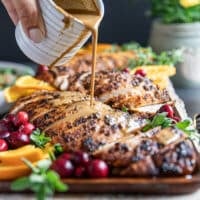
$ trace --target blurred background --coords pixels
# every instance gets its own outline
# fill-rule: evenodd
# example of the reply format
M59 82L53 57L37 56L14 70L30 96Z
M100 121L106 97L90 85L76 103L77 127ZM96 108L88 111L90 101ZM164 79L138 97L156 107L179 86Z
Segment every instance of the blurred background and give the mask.
M104 0L106 10L104 19L100 29L100 41L103 42L122 43L134 40L146 46L149 35L150 23L150 18L144 15L148 11L150 6L149 0ZM14 27L8 16L4 7L0 3L0 21L1 25L0 34L0 60L5 60L21 62L28 61L28 60L20 51L16 44L15 40L14 31Z

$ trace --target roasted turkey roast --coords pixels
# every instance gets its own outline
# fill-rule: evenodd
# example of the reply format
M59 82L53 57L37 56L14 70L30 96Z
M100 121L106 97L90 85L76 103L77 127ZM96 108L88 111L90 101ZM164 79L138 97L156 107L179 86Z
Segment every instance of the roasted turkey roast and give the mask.
M137 75L133 75L129 73L123 71L109 70L103 71L97 71L95 78L95 98L100 101L111 106L111 107L119 109L126 108L128 111L133 113L138 112L145 115L149 113L154 113L160 108L162 104L171 102L173 103L166 89L161 89L148 78ZM37 76L38 78L48 82L53 85L57 88L62 91L78 91L88 96L90 92L91 73L87 72L75 73L72 68L62 67L56 67L51 70L41 73Z
M59 143L63 146L66 151L87 151L91 156L105 160L110 166L114 175L121 176L142 176L175 175L181 175L192 174L198 168L198 155L192 141L186 137L186 134L175 128L168 128L162 129L158 127L144 133L140 130L148 123L146 119L137 114L132 114L111 108L111 107L96 100L93 107L90 106L90 100L88 96L77 92L54 92L42 91L20 99L14 106L11 113L16 113L19 111L24 111L28 112L31 122L37 127L44 131L47 135L51 137L54 144ZM137 105L136 101L134 105Z

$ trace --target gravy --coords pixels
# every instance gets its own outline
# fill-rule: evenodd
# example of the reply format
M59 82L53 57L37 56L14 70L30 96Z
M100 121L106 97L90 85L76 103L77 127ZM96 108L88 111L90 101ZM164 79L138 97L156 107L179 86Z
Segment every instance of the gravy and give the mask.
M67 1L63 0L54 0L55 2L58 6L59 11L60 11L67 17L65 18L69 18L69 13L72 18L75 18L81 21L86 27L86 28L82 33L75 43L59 56L50 66L50 68L55 66L57 62L58 62L69 52L80 43L84 36L87 34L87 33L89 29L92 33L92 70L91 77L90 96L90 105L93 106L94 102L95 79L96 63L97 53L98 33L98 26L96 26L97 22L101 19L101 15L97 12L95 12L92 14L91 15L91 10L88 14L86 11L79 11L79 14L77 14L77 10L73 10L75 11L73 12L68 9L67 9L65 5L66 5ZM93 2L96 7L96 5L93 1L92 4Z

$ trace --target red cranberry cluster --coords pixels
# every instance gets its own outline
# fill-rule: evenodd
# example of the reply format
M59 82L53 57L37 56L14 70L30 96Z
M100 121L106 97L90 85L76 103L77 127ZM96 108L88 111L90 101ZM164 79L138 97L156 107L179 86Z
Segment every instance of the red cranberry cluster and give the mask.
M147 75L147 74L144 69L137 69L134 74L134 75L139 76L146 77ZM129 68L125 68L121 71L125 73L129 73L130 75L131 72Z
M167 117L168 117L172 119L176 122L179 122L180 120L180 118L176 116L175 115L174 109L172 108L173 107L167 104L166 104L164 105L159 109L159 113L163 113L163 112L167 113Z
M87 153L83 152L74 152L76 153L68 154L70 153L65 153L58 157L53 163L51 167L51 169L55 170L62 178L76 177L81 178L85 177L96 178L103 178L108 176L109 174L109 170L108 166L104 161L97 159L91 159Z
M48 66L43 65L39 65L38 67L38 71L37 74L41 74L47 72L49 70Z
M138 75L144 77L148 76L146 75L148 74L144 71L146 70L141 69L137 69L134 74L134 75Z
M35 128L35 126L29 122L28 114L26 112L20 111L22 112L18 112L16 115L10 114L8 115L0 121L0 151L6 151L9 149L15 149L21 147L25 145L30 144L30 135L33 131Z

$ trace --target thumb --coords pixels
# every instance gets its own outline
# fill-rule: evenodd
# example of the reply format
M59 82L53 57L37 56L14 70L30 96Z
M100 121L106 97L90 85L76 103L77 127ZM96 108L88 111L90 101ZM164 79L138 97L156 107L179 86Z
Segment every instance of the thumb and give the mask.
M24 30L27 35L30 39L36 43L39 43L44 39L45 35L45 29L42 16L41 15L39 6L37 1L35 0L13 0L13 3L15 7L16 13L17 11L18 18L21 22Z

